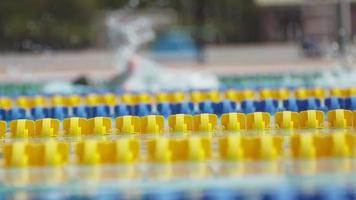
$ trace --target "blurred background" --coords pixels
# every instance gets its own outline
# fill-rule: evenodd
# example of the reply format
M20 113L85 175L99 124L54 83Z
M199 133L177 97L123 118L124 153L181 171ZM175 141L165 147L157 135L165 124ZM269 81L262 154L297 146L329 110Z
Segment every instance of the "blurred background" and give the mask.
M136 0L132 1L122 0L66 0L57 2L41 0L20 1L4 0L0 2L1 35L1 50L7 50L24 51L29 50L36 51L42 48L53 49L72 49L105 47L105 30L101 29L104 16L128 6L136 10L132 13L154 19L155 23L161 23L158 31L162 34L172 31L181 31L197 38L202 34L203 38L198 38L213 44L223 44L268 41L290 41L296 39L294 35L300 27L300 20L298 16L297 8L287 12L278 11L265 13L267 16L276 15L276 19L269 24L280 28L277 32L263 34L259 31L266 28L261 26L263 17L258 8L257 2L247 0L225 0L221 1L205 0L190 1L174 0Z
M199 0L192 1L176 0L63 0L59 1L37 0L0 0L0 80L11 81L65 80L102 79L115 79L115 84L120 84L122 77L113 76L113 73L127 75L129 63L134 61L133 56L137 54L153 62L142 64L143 68L151 69L145 66L157 65L174 70L178 69L199 72L206 71L216 76L299 73L319 72L336 66L340 68L351 68L354 62L353 43L356 32L356 2L349 0L312 1L298 0Z

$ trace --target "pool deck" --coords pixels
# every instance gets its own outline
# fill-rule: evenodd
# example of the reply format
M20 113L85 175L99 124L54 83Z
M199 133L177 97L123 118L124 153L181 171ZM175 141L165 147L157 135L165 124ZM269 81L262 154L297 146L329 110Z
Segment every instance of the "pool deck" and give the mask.
M220 75L247 74L286 73L294 72L294 73L323 70L330 68L339 64L335 60L326 58L306 58L302 56L300 50L296 44L266 44L264 45L215 46L210 46L205 50L205 63L197 63L195 58L184 58L176 57L169 59L155 55L148 51L141 51L140 55L151 58L166 67L174 70L195 71L199 72L202 71L209 72ZM6 53L0 53L0 80L7 82L47 80L71 80L81 75L96 79L106 79L112 77L115 72L115 52L107 49L88 49L90 50L35 53L18 53L14 52Z

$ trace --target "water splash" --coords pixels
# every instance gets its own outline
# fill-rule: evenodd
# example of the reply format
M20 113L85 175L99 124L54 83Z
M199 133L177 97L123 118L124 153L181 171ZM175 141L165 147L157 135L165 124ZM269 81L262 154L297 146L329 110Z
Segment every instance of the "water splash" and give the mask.
M130 90L148 90L153 91L183 89L195 89L218 88L219 84L217 77L209 73L175 70L169 69L150 59L141 56L137 53L139 49L154 39L155 35L152 21L147 17L138 16L132 14L130 9L125 9L108 15L106 19L106 24L108 28L108 35L112 46L115 52L115 60L114 64L118 74L108 83L109 87L116 87L121 86L125 89Z

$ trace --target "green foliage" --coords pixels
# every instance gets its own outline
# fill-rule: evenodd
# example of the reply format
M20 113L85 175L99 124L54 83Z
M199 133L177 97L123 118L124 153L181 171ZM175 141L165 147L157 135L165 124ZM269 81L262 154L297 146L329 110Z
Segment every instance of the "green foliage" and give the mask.
M97 1L99 8L100 8L108 10L117 9L122 7L126 5L128 1L129 0L99 0Z
M95 35L92 26L93 19L96 15L97 9L96 0L61 0L57 1L41 0L1 0L0 3L0 45L4 48L13 48L17 49L32 48L24 46L26 41L32 44L47 46L53 48L74 48L83 47L89 45Z
M94 24L95 20L100 12L108 10L112 10L120 8L128 4L128 0L0 0L0 48L11 49L23 49L30 48L31 44L58 49L65 48L81 48L89 46L93 43L96 35ZM258 40L258 11L254 4L253 0L141 0L137 9L158 6L162 7L173 8L177 13L180 20L180 25L187 27L192 27L191 32L197 39L208 36L214 33L214 42L245 42Z

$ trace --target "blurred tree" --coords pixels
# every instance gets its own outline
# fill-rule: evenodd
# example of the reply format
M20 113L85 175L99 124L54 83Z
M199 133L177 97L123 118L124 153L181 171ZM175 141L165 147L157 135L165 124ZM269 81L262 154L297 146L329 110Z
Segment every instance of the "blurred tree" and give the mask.
M98 6L103 9L106 9L111 10L120 8L126 5L127 5L128 1L129 0L98 0L97 3L98 1Z
M215 13L218 17L211 18L212 22L213 23L217 24L218 28L221 42L250 42L257 41L259 35L258 26L259 28L258 19L258 11L255 5L253 0L225 0L221 4L217 4L212 8L215 8Z
M43 48L75 48L87 46L94 36L94 30L91 25L96 13L96 0L62 0L58 1L38 0L1 0L0 3L0 38L2 47L23 50L40 50Z
M198 43L203 44L206 42L208 36L213 32L215 36L213 42L227 43L228 42L252 42L258 40L258 10L255 5L253 0L195 0L191 1L183 0L56 0L52 1L46 0L0 0L0 48L22 49L37 50L43 48L52 48L56 49L65 48L81 48L89 46L95 41L96 32L93 26L99 12L103 10L113 10L127 6L136 7L137 9L151 7L163 7L172 8L177 11L178 16L180 23L183 27L191 27L191 32Z

